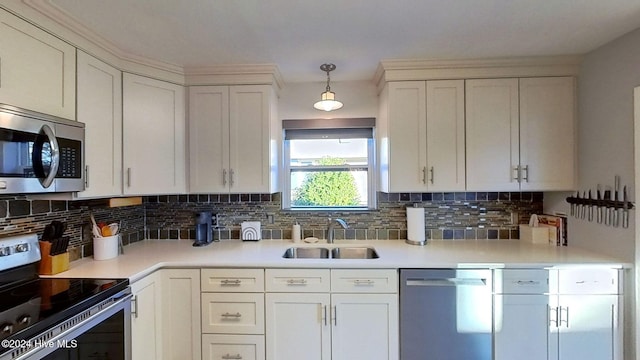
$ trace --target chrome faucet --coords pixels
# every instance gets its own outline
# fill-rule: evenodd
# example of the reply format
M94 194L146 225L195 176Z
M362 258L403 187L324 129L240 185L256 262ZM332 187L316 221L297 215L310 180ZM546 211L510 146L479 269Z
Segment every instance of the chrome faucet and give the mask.
M348 229L348 225L347 224L344 220L337 218L336 219L328 218L327 240L327 243L332 244L334 241L334 227L335 223L337 223L341 225L344 229Z

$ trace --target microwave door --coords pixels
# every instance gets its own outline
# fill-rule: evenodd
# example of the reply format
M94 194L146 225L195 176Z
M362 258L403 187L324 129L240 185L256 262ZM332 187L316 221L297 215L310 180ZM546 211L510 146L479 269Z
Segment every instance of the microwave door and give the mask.
M52 185L58 171L60 159L60 154L57 140L53 131L47 124L42 126L41 130L36 139L33 146L32 156L33 170L45 190Z

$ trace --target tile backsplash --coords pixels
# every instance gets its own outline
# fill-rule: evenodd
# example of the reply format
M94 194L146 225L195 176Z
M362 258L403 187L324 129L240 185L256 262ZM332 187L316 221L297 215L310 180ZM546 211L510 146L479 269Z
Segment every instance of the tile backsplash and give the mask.
M68 225L66 235L71 237L70 250L72 260L93 254L89 213L93 213L98 221L120 222L125 245L145 238L154 239L194 239L194 235L195 213L202 211L212 211L217 214L218 221L214 231L214 240L240 239L240 224L244 221L261 221L263 239L291 239L291 226L297 222L301 225L304 237L326 238L327 217L343 218L349 225L349 229L335 228L335 239L403 239L407 237L405 208L414 204L425 208L426 235L428 239L518 239L518 223L528 222L531 213L541 213L543 206L543 193L533 192L457 192L453 193L377 193L377 210L357 211L315 211L281 210L281 194L214 194L145 196L142 205L109 208L104 200L36 200L21 196L10 196L0 197L0 237L34 232L41 236L44 226L54 220L65 221Z

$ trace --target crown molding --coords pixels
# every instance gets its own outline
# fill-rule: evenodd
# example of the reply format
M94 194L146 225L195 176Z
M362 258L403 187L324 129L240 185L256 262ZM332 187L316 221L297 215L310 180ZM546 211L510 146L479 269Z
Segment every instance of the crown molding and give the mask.
M444 59L403 59L381 60L374 75L374 81L380 90L386 82L391 81L453 79L490 78L540 76L577 76L582 59L582 55L565 55L561 56L529 57L516 57L448 60Z
M238 85L265 84L274 85L277 92L285 85L281 74L276 64L219 64L215 65L194 67L185 67L184 71L185 75L185 85Z

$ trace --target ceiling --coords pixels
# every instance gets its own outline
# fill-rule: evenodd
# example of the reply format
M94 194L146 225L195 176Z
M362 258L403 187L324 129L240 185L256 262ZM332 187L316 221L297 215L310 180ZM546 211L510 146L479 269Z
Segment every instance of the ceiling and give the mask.
M327 77L318 67L325 62L334 62L338 67L331 75L333 81L371 80L380 59L449 59L584 54L640 26L640 0L335 0L66 0L47 0L127 53L185 67L227 64L277 64L286 82L323 81Z

